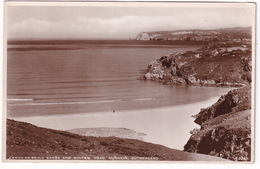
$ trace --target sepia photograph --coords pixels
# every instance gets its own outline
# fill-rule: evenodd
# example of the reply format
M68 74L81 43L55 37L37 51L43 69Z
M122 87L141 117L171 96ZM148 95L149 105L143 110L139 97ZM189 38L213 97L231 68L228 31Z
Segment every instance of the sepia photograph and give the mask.
M42 162L46 161L109 162L180 162L185 163L206 162L229 163L254 163L254 121L255 111L254 107L255 85L255 39L256 3L184 2L180 3L172 2L27 2L5 1L4 9L4 96L2 156L4 162Z

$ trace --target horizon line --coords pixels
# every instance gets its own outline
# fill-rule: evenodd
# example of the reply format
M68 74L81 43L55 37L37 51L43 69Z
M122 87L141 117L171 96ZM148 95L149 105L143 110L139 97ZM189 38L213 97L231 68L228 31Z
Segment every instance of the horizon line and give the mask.
M134 37L115 37L97 38L92 37L80 38L68 38L64 37L50 38L41 37L37 38L6 38L7 41L18 40L136 40L136 36L139 36L137 35ZM211 29L201 29L197 28L191 29L184 29L166 30L160 30L146 31L142 31L138 33L155 32L165 32L186 31L197 30L208 31L224 29L228 29L245 28L252 28L252 26L237 26L235 27L226 27Z

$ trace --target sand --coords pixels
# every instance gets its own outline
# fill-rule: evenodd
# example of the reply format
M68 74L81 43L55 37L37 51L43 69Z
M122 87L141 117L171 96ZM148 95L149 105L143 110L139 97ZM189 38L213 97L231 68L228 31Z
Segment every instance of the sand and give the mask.
M85 114L59 115L47 116L32 117L28 117L12 118L16 120L30 123L37 126L60 130L66 130L78 128L91 128L102 127L125 128L131 129L148 135L144 137L144 141L163 145L172 148L182 150L184 146L188 140L190 136L190 131L194 129L195 127L199 128L199 125L195 124L194 119L190 116L197 114L201 108L205 108L211 105L217 101L219 97L215 97L207 101L190 104L171 107L167 107L152 109L134 110L110 112L91 113Z

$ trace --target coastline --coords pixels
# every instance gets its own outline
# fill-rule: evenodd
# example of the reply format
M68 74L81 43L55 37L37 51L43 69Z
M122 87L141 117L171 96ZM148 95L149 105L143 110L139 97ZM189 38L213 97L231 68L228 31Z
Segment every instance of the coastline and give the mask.
M130 110L113 113L109 112L92 113L84 114L62 115L57 115L30 117L20 117L10 118L19 121L27 122L40 127L44 127L59 130L67 130L79 128L95 128L99 127L118 128L125 128L135 130L135 131L145 133L147 136L144 137L144 141L162 145L167 147L176 149L183 150L185 144L188 140L191 135L190 131L200 126L193 122L195 120L192 116L199 112L201 108L205 108L208 107L217 101L222 94L225 94L224 90L219 96L216 96L206 101L193 103L191 104L159 108L152 109L134 110ZM182 119L180 120L173 120L174 119Z
M246 41L237 41L234 39L230 41L213 42L202 48L196 51L192 51L181 53L178 52L164 56L150 63L142 79L158 81L165 84L185 84L195 86L210 86L221 87L226 86L239 88L230 91L219 98L217 102L206 108L202 108L195 116L195 123L200 124L199 128L194 128L190 137L187 143L184 147L184 151L196 153L200 153L220 157L234 161L251 161L253 156L252 145L252 127L253 121L251 120L252 108L251 96L252 70L253 65L252 62L252 48L250 40Z

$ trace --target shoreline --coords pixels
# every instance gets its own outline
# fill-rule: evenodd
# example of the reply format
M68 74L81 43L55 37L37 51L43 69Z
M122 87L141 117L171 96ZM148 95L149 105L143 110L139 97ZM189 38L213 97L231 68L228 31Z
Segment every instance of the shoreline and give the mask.
M153 107L149 107L139 108L138 106L135 108L122 108L107 110L107 108L105 111L101 110L88 110L84 112L80 112L74 113L72 112L49 114L48 113L35 115L31 114L13 115L6 117L12 119L20 118L24 118L29 119L27 118L43 117L64 116L83 115L104 114L111 113L115 110L117 114L118 113L132 112L139 111L147 111L151 109L161 109L171 107L179 107L188 105L201 103L206 102L212 98L227 94L228 92L237 88L233 87L229 87L225 86L225 87L203 86L192 86L192 85L188 87L216 88L218 88L218 91L209 91L209 93L205 93L204 90L202 94L206 94L207 95L202 98L197 98L196 102L191 99L186 100L186 101L181 103L179 102L175 102L175 104L159 105L157 105ZM123 102L126 101L139 101L156 100L157 102L161 101L157 98L153 97L143 97L145 98L129 99L125 99L127 100L122 99L112 100L83 101L63 102L46 102L48 103L42 102L34 102L36 103L27 102L28 100L30 101L35 99L19 99L7 98L7 102L11 102L15 101L17 103L7 103L14 106L21 105L29 105L36 106L41 105L39 106L48 105L73 105L94 104L94 103L97 105L101 103ZM182 83L181 86L183 85Z
M89 113L85 114L55 115L42 116L28 117L15 117L9 118L16 120L29 123L41 127L54 129L59 130L67 130L79 128L96 128L100 127L117 128L125 128L133 130L137 132L145 133L144 141L147 142L158 144L171 148L183 150L185 144L188 140L191 135L190 132L195 128L200 127L193 121L195 120L192 116L199 112L201 108L205 108L210 106L218 100L221 95L212 98L205 101L184 105L166 107L162 107L153 109L129 110L113 113L109 112ZM175 120L180 119L182 120Z

